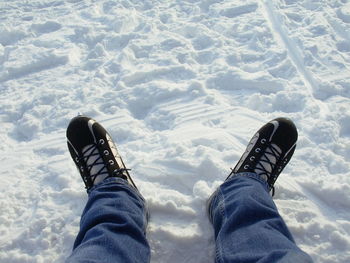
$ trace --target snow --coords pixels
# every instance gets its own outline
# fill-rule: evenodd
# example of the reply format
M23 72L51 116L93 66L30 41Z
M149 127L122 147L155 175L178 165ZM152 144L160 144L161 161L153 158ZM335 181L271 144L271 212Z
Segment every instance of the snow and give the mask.
M208 197L225 178L240 157L253 133L268 120L281 116L293 118L299 130L299 142L294 157L277 182L275 202L300 247L310 254L316 262L350 262L350 3L345 0L273 0L269 1L193 0L164 1L108 0L95 1L83 0L35 0L31 1L5 0L0 2L0 161L1 165L0 204L0 262L62 262L69 255L79 227L80 215L87 199L83 184L71 160L65 144L65 130L70 119L81 112L96 119L110 131L128 167L132 168L132 176L149 205L151 217L147 233L152 251L152 262L214 262L213 230L206 216L205 203Z

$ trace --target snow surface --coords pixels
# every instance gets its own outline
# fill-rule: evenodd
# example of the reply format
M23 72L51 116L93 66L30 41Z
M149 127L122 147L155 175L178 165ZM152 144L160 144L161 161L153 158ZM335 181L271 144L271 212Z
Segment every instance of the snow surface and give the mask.
M234 0L102 0L98 1L86 0L1 0L0 5L0 160L1 164L0 205L0 262L62 262L69 254L79 227L79 219L87 197L80 178L66 148L65 130L70 119L79 113L94 117L110 131L141 192L148 201L151 214L148 236L152 250L152 262L180 262L207 263L214 261L213 231L205 212L205 200L223 180L238 160L253 133L268 120L280 116L292 117L299 130L299 144L293 159L277 182L275 201L300 247L310 254L316 262L350 262L350 2L346 0L276 0L270 1Z

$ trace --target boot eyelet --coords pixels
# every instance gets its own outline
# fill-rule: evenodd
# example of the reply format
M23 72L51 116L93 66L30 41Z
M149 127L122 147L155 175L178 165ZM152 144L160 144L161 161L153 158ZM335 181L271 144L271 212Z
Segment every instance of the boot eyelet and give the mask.
M109 160L109 164L112 165L114 165L114 161L113 160Z
M256 148L255 151L257 153L258 153L262 150L260 148Z
M249 159L250 161L254 161L255 160L255 156L251 156Z
M263 139L262 138L260 142L262 143L260 144L265 144L266 143L266 139L264 138Z
M245 164L244 169L248 170L246 169L249 169L249 165L246 165Z
M105 142L104 139L100 139L99 142L102 146Z
M108 156L109 155L109 151L108 150L104 150L103 154L104 152L104 155Z

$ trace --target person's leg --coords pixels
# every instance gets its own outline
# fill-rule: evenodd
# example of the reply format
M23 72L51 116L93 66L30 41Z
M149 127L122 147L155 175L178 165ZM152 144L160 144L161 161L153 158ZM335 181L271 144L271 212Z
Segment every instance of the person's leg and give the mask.
M268 263L279 262L296 262L301 263L312 262L309 256L300 250L296 245L286 225L280 215L269 193L268 186L266 182L253 173L241 173L231 177L217 189L211 200L209 210L209 215L214 228L216 245L216 262L238 262L242 263L249 262L264 262Z
M93 187L89 192L89 198L81 218L81 223L80 230L75 242L72 254L65 262L94 262L98 263L105 262L150 262L150 250L145 233L147 221L145 203L142 197L137 190L129 185L124 179L118 178L108 178L101 183Z
M269 193L274 187L275 181L292 156L296 146L297 137L297 129L291 120L283 118L278 118L266 124L253 136L241 158L226 180L211 197L208 202L209 217L214 227L216 246L216 262L238 262L242 263L249 262L302 262L312 262L311 258L297 247L290 232L280 215Z
M80 262L102 263L123 262L150 262L150 250L145 233L147 222L147 213L144 200L133 181L111 137L103 127L93 119L81 115L72 119L67 129L67 140L68 148L85 184L89 197L81 218L80 230L76 239L71 256L67 259L67 263Z

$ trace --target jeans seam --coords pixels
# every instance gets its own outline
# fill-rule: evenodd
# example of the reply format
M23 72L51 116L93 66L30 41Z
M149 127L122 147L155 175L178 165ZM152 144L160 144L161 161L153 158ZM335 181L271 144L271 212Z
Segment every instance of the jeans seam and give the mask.
M227 217L226 219L225 203L225 199L223 198L223 194L220 188L219 188L217 192L218 204L219 211L221 215L223 221L222 223L223 225L225 221L226 223ZM222 247L219 245L220 246L216 246L216 262L223 262L223 258L222 256L223 252L222 251ZM218 244L221 244L221 241L219 242L216 243ZM219 236L218 237L219 239Z

